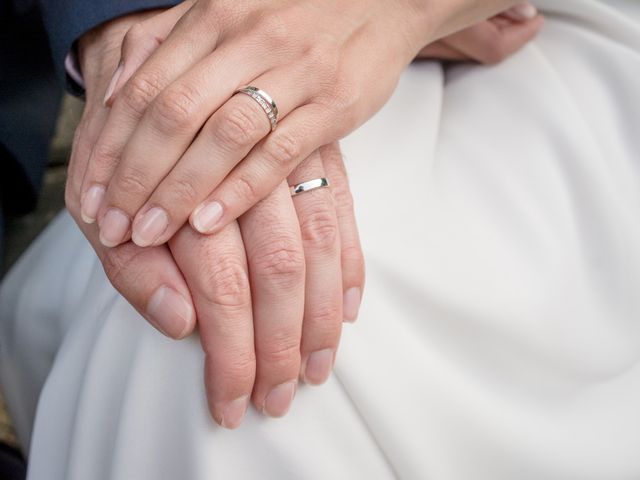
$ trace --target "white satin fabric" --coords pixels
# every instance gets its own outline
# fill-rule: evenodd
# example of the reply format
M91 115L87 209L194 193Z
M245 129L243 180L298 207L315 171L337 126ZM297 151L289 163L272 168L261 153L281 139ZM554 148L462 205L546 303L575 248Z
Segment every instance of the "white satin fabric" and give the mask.
M203 390L202 352L197 337L175 343L156 332L111 288L91 248L66 214L61 215L11 272L1 290L1 380L20 438L29 447L29 480L387 479L391 478L453 480L550 479L610 480L640 478L640 7L637 1L551 0L541 3L549 19L536 43L497 67L459 66L446 70L432 62L409 67L389 105L344 143L368 264L368 283L359 323L346 327L334 376L321 388L301 387L288 417L270 421L251 410L239 431L228 431L215 426L208 415Z

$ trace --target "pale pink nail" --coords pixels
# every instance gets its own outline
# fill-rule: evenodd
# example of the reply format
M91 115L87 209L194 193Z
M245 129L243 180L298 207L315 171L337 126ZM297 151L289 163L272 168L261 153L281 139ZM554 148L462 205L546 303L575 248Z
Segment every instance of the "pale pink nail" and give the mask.
M243 396L232 401L223 407L221 418L221 425L226 428L231 429L235 429L241 424L249 405L249 396Z
M311 353L308 358L304 369L303 376L305 383L313 385L319 385L325 382L329 376L333 368L334 352L332 349L325 349Z
M272 417L282 417L288 412L294 397L296 388L296 384L295 380L290 382L284 383L272 389L267 396L262 409L265 414Z
M81 216L83 221L88 224L94 223L97 217L98 212L100 208L106 192L106 188L102 185L92 185L81 200Z
M353 287L355 288L351 288L344 293L343 302L343 311L344 321L352 323L356 321L357 319L361 302L361 289Z
M183 296L173 289L167 286L161 286L155 291L150 300L147 309L147 316L152 324L159 330L170 338L178 339L183 337L190 327L194 313L192 306Z
M132 239L138 246L145 247L153 244L166 230L169 225L169 219L168 215L164 209L159 207L153 207L134 222L132 229Z
M104 105L106 106L109 101L114 93L116 87L119 79L122 73L124 68L124 63L120 62L107 88L103 102Z
M100 240L103 245L107 247L113 247L118 245L124 241L129 230L130 226L130 221L128 216L123 212L121 210L112 208L108 210L100 223Z
M528 20L532 19L537 16L538 12L535 6L527 2L524 2L520 4L513 7L504 13L508 16L516 20Z
M217 225L223 214L223 209L221 204L217 202L208 202L210 203L201 204L195 211L193 215L193 225L195 229L201 233L210 233Z

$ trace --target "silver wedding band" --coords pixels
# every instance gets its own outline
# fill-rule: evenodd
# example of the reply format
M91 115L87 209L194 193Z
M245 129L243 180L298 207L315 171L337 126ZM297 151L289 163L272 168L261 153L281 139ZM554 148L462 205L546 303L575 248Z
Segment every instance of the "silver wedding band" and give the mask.
M271 125L271 132L276 129L278 121L278 109L275 102L270 95L268 95L265 91L253 86L247 86L237 90L235 93L241 93L247 95L257 102L265 112Z
M318 178L298 184L290 187L291 197L320 188L325 188L330 186L329 182L327 178Z

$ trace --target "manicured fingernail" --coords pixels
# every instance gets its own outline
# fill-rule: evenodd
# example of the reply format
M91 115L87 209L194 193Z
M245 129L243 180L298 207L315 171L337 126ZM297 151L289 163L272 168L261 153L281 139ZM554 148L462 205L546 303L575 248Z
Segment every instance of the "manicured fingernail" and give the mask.
M248 408L249 404L249 396L242 396L230 402L222 408L221 425L224 427L230 429L234 429L240 426Z
M119 79L123 71L124 66L122 62L120 62L107 88L103 102L104 105L106 106L109 101L114 93L116 87Z
M270 417L283 417L288 411L295 395L296 383L297 382L294 381L285 383L273 388L266 397L263 407L263 412Z
M145 247L153 244L166 230L169 225L169 219L168 215L164 209L159 207L152 208L135 221L132 228L132 239L138 246Z
M532 19L537 16L538 12L535 6L527 2L524 2L520 4L513 7L506 12L507 15L517 20L528 20Z
M349 289L344 293L343 302L343 311L344 321L352 323L356 321L357 319L361 302L361 289L353 287Z
M147 316L152 324L165 335L171 338L178 339L182 338L186 333L191 324L194 313L192 306L183 296L173 289L167 286L160 286L154 293L151 298L147 307Z
M325 350L316 351L309 355L303 373L303 378L306 383L313 385L319 385L325 382L329 376L333 368L334 352L332 349L323 349Z
M124 241L130 226L130 221L128 216L123 212L121 210L112 208L108 210L100 223L100 240L103 245L107 247L113 247L118 245Z
M92 185L81 200L81 216L84 222L90 224L94 223L106 192L106 188L102 185Z
M195 229L201 233L210 233L216 226L223 214L223 209L221 204L217 202L211 202L209 203L201 204L195 211L193 215L193 225Z

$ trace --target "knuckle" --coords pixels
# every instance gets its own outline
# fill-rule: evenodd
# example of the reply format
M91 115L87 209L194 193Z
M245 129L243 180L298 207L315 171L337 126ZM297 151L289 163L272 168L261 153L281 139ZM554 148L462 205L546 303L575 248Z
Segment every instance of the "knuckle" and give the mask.
M162 89L162 84L159 77L146 73L141 73L132 77L125 85L120 95L116 99L116 103L121 98L138 116L142 115L149 105Z
M280 13L274 12L270 12L262 15L257 22L256 31L259 38L263 45L278 49L290 43L292 38L290 25L285 16Z
M357 244L343 246L341 253L341 260L343 265L351 271L349 272L359 278L359 283L364 283L365 269L365 261L363 253L359 245Z
M182 130L190 128L194 114L197 108L197 97L194 91L189 87L182 83L177 83L159 95L152 105L151 115L161 132L169 134L175 133L176 130Z
M269 161L279 169L288 173L293 169L301 155L301 146L299 140L290 133L281 133L270 137L270 141L265 145L265 155Z
M222 307L243 307L249 304L250 300L250 290L247 272L243 265L238 261L221 254L215 262L211 263L209 272L204 277L207 282L199 286L203 293L204 298L211 304Z
M317 207L311 212L307 212L301 215L300 224L302 238L306 246L310 247L315 250L326 251L337 250L338 244L338 228L337 221L335 217L326 205L325 206Z
M91 155L91 162L96 164L97 168L110 168L118 164L119 158L119 153L114 145L100 141L95 146L94 150Z
M246 354L234 353L234 358L229 361L224 367L223 371L221 373L224 381L234 385L252 384L255 376L255 360L249 360L249 355Z
M334 187L333 192L332 191L335 202L338 216L343 217L348 215L352 215L355 207L354 200L351 191L347 188Z
M140 269L130 267L140 255L144 254L144 250L139 248L131 247L127 248L109 249L99 257L103 268L112 285L121 293L126 297L128 292L122 290L129 285L137 285L139 276L144 272Z
M261 196L254 179L248 177L243 174L239 174L233 181L233 187L235 191L237 198L248 199L253 201L257 201L261 199Z
M146 195L150 190L149 183L146 172L138 168L129 166L123 171L116 175L113 179L115 189L119 192L126 192L127 195L136 196Z
M194 205L200 200L200 194L195 182L189 178L181 178L173 181L168 189L168 190L175 199L176 203L184 207Z
M309 313L309 319L313 324L313 331L314 343L325 345L328 347L337 343L341 331L340 327L342 323L342 307L340 303L333 302L324 305L320 305Z
M288 239L281 239L281 240L271 241L268 246L254 258L254 262L256 275L260 280L265 280L282 287L293 287L298 285L304 280L305 270L305 264L303 251L301 247L296 245L295 241Z
M296 331L287 332L283 331L272 335L268 342L258 345L257 350L257 355L260 361L276 367L286 368L295 365L299 356L299 337Z
M243 102L221 115L221 119L216 124L213 133L217 140L227 148L235 150L252 146L265 134L266 123L261 117L260 119L264 124L264 128L258 123L256 113Z
M203 346L206 356L205 364L207 369L215 373L216 381L222 384L234 385L236 388L245 385L249 387L253 384L255 376L255 355L252 348L248 350L239 348L232 349L225 353L225 357L221 358L219 349L214 349L205 342Z

